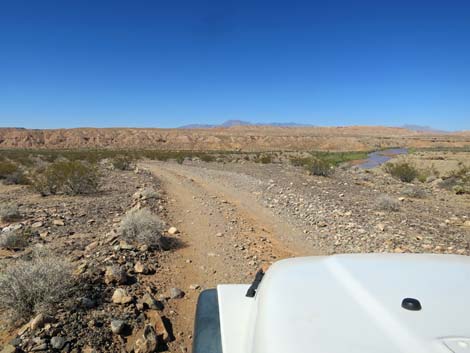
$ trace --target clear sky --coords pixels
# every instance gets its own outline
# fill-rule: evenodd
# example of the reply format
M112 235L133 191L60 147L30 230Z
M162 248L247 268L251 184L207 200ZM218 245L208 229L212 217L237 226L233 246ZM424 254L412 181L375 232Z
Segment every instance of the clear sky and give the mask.
M281 122L290 121L320 125L384 125L421 124L449 130L470 129L470 1L357 0L343 1L274 1L238 0L188 1L170 0L162 1L0 0L0 126L40 128L95 126L171 127L191 123L218 123L232 118L256 122Z

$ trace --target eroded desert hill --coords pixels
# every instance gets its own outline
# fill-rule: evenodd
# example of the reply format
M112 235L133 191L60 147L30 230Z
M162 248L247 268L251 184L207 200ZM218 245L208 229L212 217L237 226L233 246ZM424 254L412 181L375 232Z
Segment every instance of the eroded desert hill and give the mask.
M470 144L470 134L426 134L401 128L385 127L354 126L348 127L300 127L236 126L227 128L189 129L127 128L84 128L39 130L15 128L0 128L0 148L45 148L49 149L70 148L147 148L167 150L234 150L255 151L278 150L335 150L339 151L354 150L367 150L394 146L421 147L431 147L435 146L458 147Z

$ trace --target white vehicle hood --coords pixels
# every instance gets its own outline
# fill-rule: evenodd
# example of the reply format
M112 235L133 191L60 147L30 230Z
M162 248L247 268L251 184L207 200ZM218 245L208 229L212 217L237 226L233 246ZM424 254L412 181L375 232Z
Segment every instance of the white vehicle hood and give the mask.
M371 254L367 255L339 255L328 257L312 257L283 260L272 265L262 281L255 298L242 298L240 304L224 302L224 286L219 287L222 324L222 342L230 341L231 348L224 344L224 352L269 353L309 352L316 353L455 353L470 352L470 258L465 256L439 255L404 255ZM401 306L404 298L418 299L422 307L419 311L406 310ZM225 322L231 319L226 314L229 307L237 304L240 318L237 322ZM239 347L233 347L233 339L227 338L233 325L237 325L237 340Z

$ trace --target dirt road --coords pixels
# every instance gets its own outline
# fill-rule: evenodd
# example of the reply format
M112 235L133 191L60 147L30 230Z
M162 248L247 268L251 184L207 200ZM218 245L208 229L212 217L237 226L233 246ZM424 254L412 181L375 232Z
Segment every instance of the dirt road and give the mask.
M202 289L214 287L220 283L250 283L254 277L255 272L265 263L269 264L279 259L306 253L303 250L294 246L290 236L302 232L281 220L268 209L259 203L253 195L234 186L236 179L248 177L236 174L228 175L221 171L210 171L200 168L157 162L143 165L161 180L163 189L167 194L170 225L177 227L183 246L175 251L169 260L172 273L177 275L170 279L170 286L181 288L187 294L183 300L170 301L176 317L171 318L180 349L190 349L195 307L198 294Z

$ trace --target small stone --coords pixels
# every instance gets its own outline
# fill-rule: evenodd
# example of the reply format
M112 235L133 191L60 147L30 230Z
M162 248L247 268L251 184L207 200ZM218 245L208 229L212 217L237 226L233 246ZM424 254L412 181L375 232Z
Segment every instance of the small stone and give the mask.
M149 293L145 293L141 299L138 302L144 304L144 307L148 307L149 309L162 310L163 310L163 304L157 300Z
M216 237L223 237L223 233L219 232L217 234L216 232Z
M120 248L120 249L125 250L134 250L134 246L130 244L123 240L121 240L119 244Z
M152 325L148 324L141 330L137 331L135 335L129 340L131 346L135 353L151 353L156 351L158 344L158 338L155 330Z
M127 304L131 302L132 302L133 298L129 295L125 289L119 288L114 291L112 298L113 303L120 304Z
M39 228L43 226L43 222L37 221L39 222L34 222L31 226L31 228Z
M200 289L200 286L197 284L192 284L188 287L192 290L196 290Z
M97 248L98 244L98 241L95 241L86 246L85 251L88 252L92 251Z
M376 225L376 228L381 231L383 232L385 229L385 225L381 223L380 223Z
M134 270L136 273L140 273L144 274L148 273L148 268L145 266L139 261L134 265Z
M65 225L64 221L60 219L55 219L57 220L53 220L53 225L59 226L63 226Z
M112 320L110 326L111 326L111 330L114 334L118 334L118 335L124 332L126 325L126 324L124 321L120 320Z
M91 309L95 307L96 306L96 302L90 298L84 297L81 299L81 303L83 307L87 309Z
M170 298L173 299L178 299L183 298L185 294L181 289L177 288L171 288L170 291Z
M177 228L175 227L170 227L168 230L168 234L173 235L178 234L179 232Z
M34 318L30 321L30 327L33 331L37 329L41 328L47 323L49 323L54 322L54 318L50 316L40 313Z
M463 224L464 227L466 227L470 228L470 220L466 220Z
M146 314L150 322L153 326L158 336L162 336L161 337L164 342L169 342L170 340L170 336L162 318L158 312L154 310L149 310Z
M109 284L114 282L120 284L126 284L128 280L128 277L126 271L122 268L118 266L108 266L106 267L105 278L105 284Z
M50 341L52 348L60 350L63 348L66 342L65 338L60 336L53 336Z

